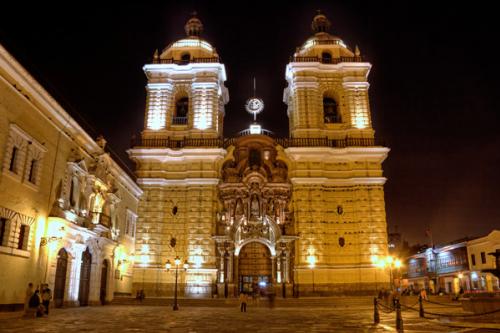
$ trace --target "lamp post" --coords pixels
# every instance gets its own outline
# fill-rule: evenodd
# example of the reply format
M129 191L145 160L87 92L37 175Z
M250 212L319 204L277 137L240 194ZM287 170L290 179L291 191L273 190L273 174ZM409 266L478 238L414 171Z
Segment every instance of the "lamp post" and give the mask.
M398 259L391 256L384 257L379 259L377 256L372 256L372 263L376 266L383 269L388 268L389 268L390 276L390 283L391 289L394 289L395 285L394 286L393 273L393 268L397 268L399 271L399 269L402 265L401 261Z
M174 298L173 311L179 310L177 299L177 295L178 277L178 273L179 267L181 263L179 256L176 256L174 260L175 268L175 277ZM165 265L167 271L170 271L172 265L168 259ZM186 271L188 269L189 265L187 261L188 260L186 260L183 265L183 269Z

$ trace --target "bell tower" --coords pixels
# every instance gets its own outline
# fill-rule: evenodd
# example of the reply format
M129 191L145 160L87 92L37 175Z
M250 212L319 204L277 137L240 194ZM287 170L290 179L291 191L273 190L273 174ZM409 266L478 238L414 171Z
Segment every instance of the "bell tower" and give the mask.
M286 79L289 85L284 91L283 101L288 105L289 128L291 137L302 138L322 138L327 137L331 139L357 138L373 138L374 134L371 123L368 95L369 84L367 78L371 67L370 63L364 62L357 47L354 52L338 37L329 33L331 24L324 14L318 13L314 18L311 26L314 34L303 45L297 49L286 68Z
M284 101L288 106L290 136L285 143L289 145L283 150L289 162L288 175L292 185L291 196L291 219L294 231L300 236L295 243L294 264L296 289L300 295L336 294L369 292L389 285L390 275L374 266L375 258L384 257L388 254L384 191L386 179L383 174L382 163L388 157L389 149L375 142L370 115L367 78L372 64L364 62L357 47L354 52L339 38L329 33L330 23L324 14L318 13L314 18L312 24L313 35L296 51L286 69L286 78L288 85L284 92Z
M143 139L162 138L178 139L183 138L222 138L224 110L224 106L229 100L228 92L224 84L226 77L225 66L221 63L215 48L201 37L203 30L203 25L197 17L193 16L185 25L186 37L170 44L161 53L155 51L152 64L146 64L143 69L148 79L147 88L147 98Z
M137 182L144 193L139 203L139 215L137 221L133 290L144 290L146 295L161 297L172 295L177 282L173 275L163 269L167 260L173 261L177 257L190 264L190 269L179 273L179 295L193 295L211 297L213 290L212 282L216 280L216 249L213 237L215 209L218 201L217 188L220 165L226 153L222 145L224 107L229 98L224 82L226 78L225 66L221 63L214 47L201 37L203 26L199 18L191 17L185 25L186 37L172 43L161 52L155 52L152 63L143 67L148 79L145 127L140 138L128 152L130 157L136 164Z

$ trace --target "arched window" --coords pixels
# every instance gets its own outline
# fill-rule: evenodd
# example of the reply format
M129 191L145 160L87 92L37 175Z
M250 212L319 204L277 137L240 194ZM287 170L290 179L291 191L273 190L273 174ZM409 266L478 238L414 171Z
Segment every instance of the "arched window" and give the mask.
M190 54L188 53L183 53L181 56L181 61L185 63L189 63L190 61Z
M331 53L327 52L322 52L322 63L332 63L332 57Z
M175 111L174 115L172 119L172 124L175 125L185 125L187 124L187 120L189 107L189 98L187 97L181 97L176 100L175 105Z
M338 107L336 102L334 98L325 97L323 100L324 122L327 123L340 123L341 119L340 115L338 111Z

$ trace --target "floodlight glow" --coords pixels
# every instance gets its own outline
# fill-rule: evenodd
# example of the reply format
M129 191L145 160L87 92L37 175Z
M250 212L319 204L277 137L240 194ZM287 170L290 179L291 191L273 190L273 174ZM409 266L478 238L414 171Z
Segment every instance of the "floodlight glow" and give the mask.
M200 47L205 49L210 52L213 52L213 48L208 42L197 39L182 39L172 44L172 48L194 47Z
M308 264L309 262L309 267L311 267L311 268L315 266L316 262L316 257L313 255L309 255L307 258Z
M260 134L262 133L262 129L260 125L256 124L252 124L251 126L250 124L249 131L250 129L250 134Z

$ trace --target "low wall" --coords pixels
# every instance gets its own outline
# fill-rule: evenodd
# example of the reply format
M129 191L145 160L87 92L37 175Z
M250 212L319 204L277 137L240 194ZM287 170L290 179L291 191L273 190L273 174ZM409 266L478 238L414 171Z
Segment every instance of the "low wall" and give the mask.
M500 310L500 297L489 297L476 297L464 298L460 299L464 311L472 312L476 314L490 312L497 310Z

